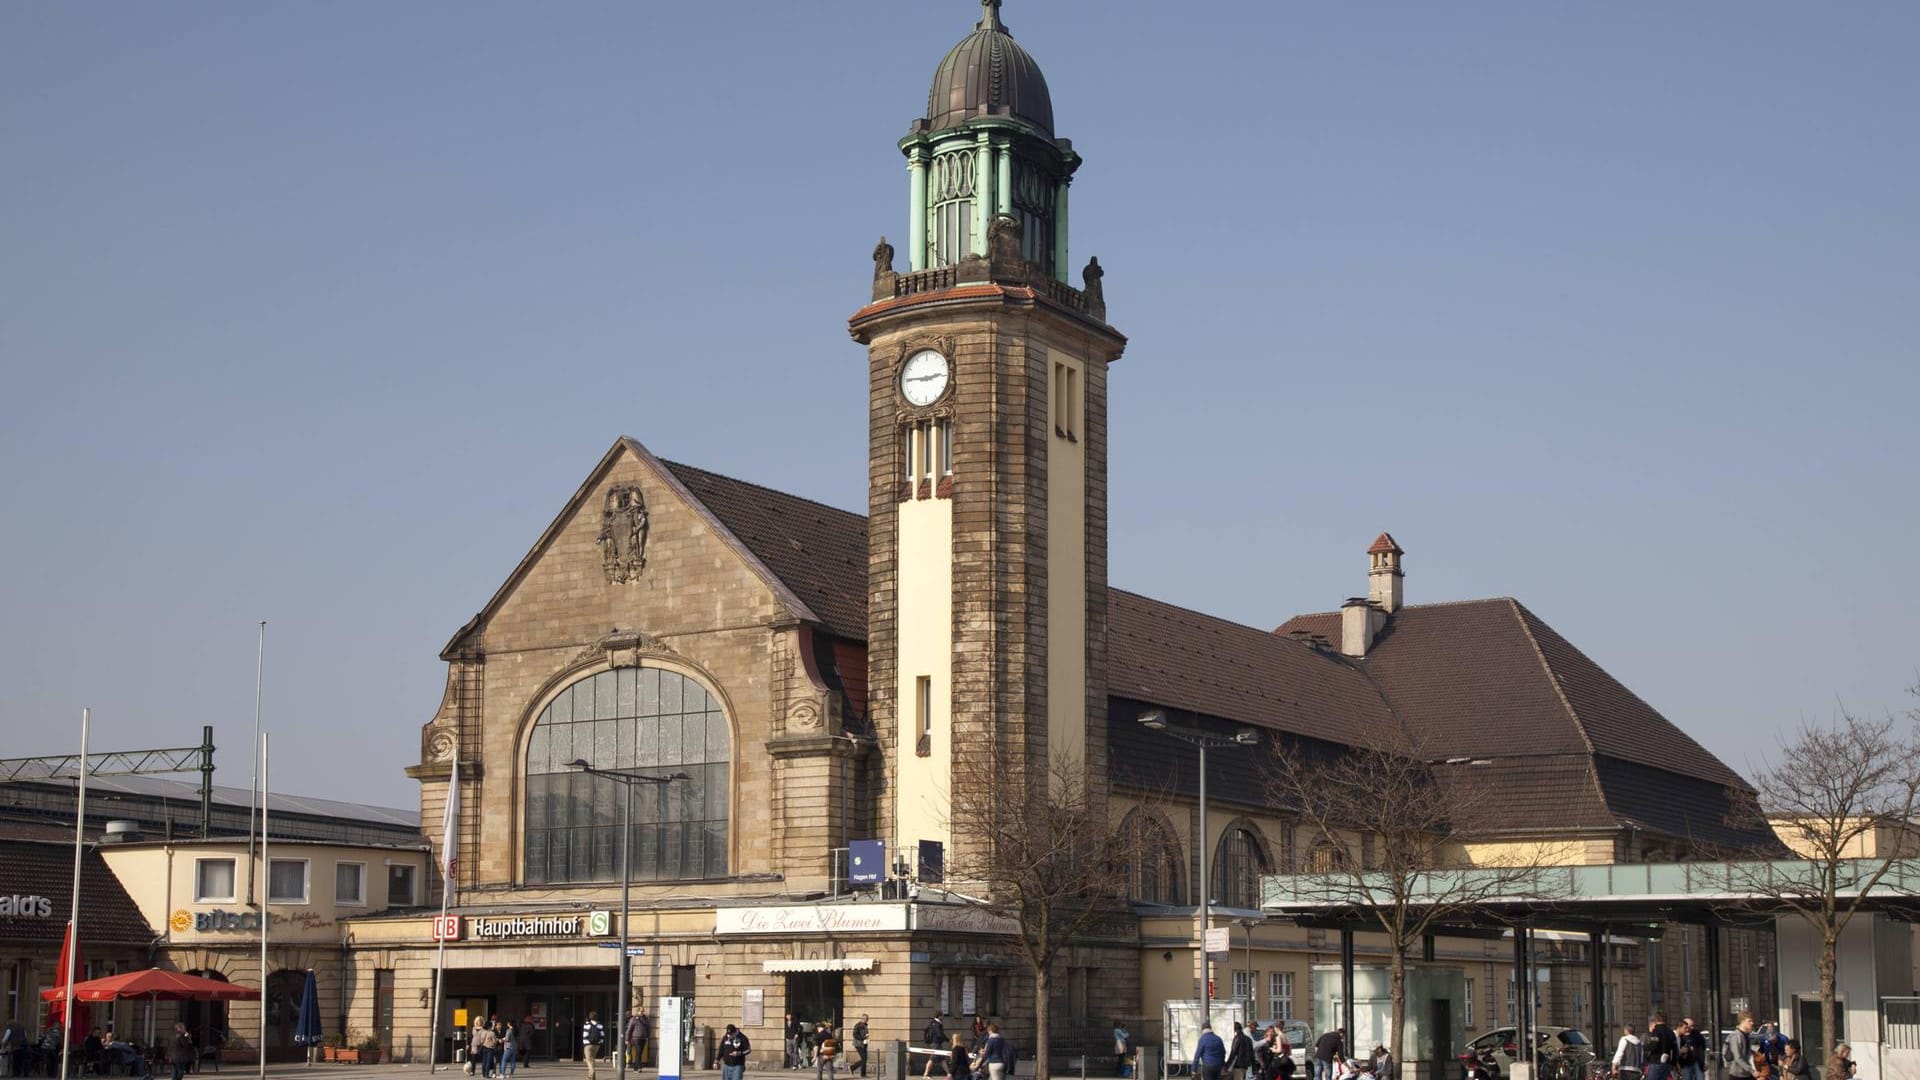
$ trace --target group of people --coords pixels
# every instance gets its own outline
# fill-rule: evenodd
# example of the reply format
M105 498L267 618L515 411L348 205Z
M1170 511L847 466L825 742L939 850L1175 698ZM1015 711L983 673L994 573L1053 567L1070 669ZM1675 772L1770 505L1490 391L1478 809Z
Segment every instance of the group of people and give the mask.
M926 1077L937 1075L936 1068L944 1068L944 1075L955 1080L1012 1080L1017 1070L1018 1051L1011 1038L1003 1034L997 1022L991 1022L975 1013L970 1031L946 1032L943 1016L936 1012L923 1032L923 1048L930 1054L921 1076ZM932 1052L944 1050L944 1058Z
M1618 1080L1703 1080L1708 1059L1707 1038L1692 1018L1683 1018L1678 1028L1669 1028L1664 1014L1657 1011L1650 1016L1643 1034L1627 1024L1611 1060L1611 1075ZM1798 1040L1786 1037L1773 1022L1757 1026L1751 1013L1742 1012L1734 1029L1726 1032L1724 1049L1727 1075L1733 1080L1814 1080L1812 1069ZM1851 1080L1855 1069L1849 1046L1838 1044L1821 1080Z
M38 1040L31 1040L16 1019L0 1029L0 1075L19 1077L37 1074L54 1077L59 1071L63 1030L60 1025L48 1025ZM81 1040L76 1057L81 1066L97 1073L120 1073L134 1077L151 1077L152 1069L148 1053L134 1043L122 1040L110 1025L92 1027ZM200 1047L184 1023L175 1022L172 1034L165 1039L165 1058L171 1068L173 1080L182 1080L183 1074L194 1067ZM159 1060L157 1046L154 1060Z
M1271 1025L1263 1032L1256 1026L1234 1021L1231 1039L1222 1039L1209 1022L1203 1022L1191 1065L1198 1080L1292 1080L1297 1067L1293 1059L1293 1048L1279 1023ZM1345 1029L1337 1029L1324 1034L1316 1041L1310 1060L1313 1080L1352 1080L1357 1077L1388 1076L1392 1071L1392 1058L1383 1046L1376 1046L1370 1055L1355 1058L1347 1053Z
M468 1054L464 1069L465 1073L489 1078L514 1076L525 1050L526 1021L517 1022L494 1015L476 1016L470 1032ZM589 1059L589 1076L593 1070Z
M870 1027L868 1015L863 1014L851 1029L836 1028L831 1018L809 1024L790 1013L786 1013L784 1023L785 1067L791 1070L814 1069L818 1080L836 1080L841 1061L851 1053L852 1059L847 1066L849 1075L868 1076Z

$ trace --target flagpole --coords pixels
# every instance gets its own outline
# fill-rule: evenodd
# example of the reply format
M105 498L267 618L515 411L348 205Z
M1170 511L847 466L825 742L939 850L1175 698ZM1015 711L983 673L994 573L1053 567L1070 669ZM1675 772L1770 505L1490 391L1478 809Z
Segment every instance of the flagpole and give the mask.
M430 1025L429 1056L429 1073L437 1072L438 1020L442 1010L443 980L446 939L445 929L450 899L454 886L457 859L456 855L458 818L458 749L456 745L443 817L443 842L441 860L443 884L440 918L436 925L438 952L434 977L433 1009Z
M250 784L249 801L249 826L248 875L246 904L251 905L254 899L254 833L256 806L256 798L259 794L262 741L261 712L264 661L264 641L266 621L259 622L259 634L256 673L256 696L254 716L254 740L252 752L254 776Z
M268 966L268 943L270 919L271 876L268 852L268 819L269 765L270 759L267 734L263 732L259 736L259 756L258 760L260 804L259 808L260 858L266 870L266 887L261 894L260 947L260 972L261 984L258 1053L258 1076L264 1080L266 1073L266 1044L269 971Z
M84 825L90 708L83 708L74 851L74 863L67 948L64 952L65 970L60 974L65 988L61 1061L61 1077L70 1076L69 1067L74 1006L74 970L77 966L79 945L78 922L84 842Z

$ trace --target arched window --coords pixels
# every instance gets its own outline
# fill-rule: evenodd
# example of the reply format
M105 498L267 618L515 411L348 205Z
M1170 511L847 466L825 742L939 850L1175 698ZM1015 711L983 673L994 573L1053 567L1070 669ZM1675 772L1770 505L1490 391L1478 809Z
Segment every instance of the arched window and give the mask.
M1347 867L1347 854L1344 849L1323 838L1315 843L1308 857L1307 872L1313 874L1330 874L1344 871Z
M581 758L599 768L659 775L686 773L689 779L633 786L632 880L645 881L714 878L727 875L730 728L721 704L697 682L674 671L646 667L605 671L573 683L552 700L535 721L526 760L525 881L535 884L618 880L621 855L619 835L627 784L572 769L568 763Z
M1183 857L1180 845L1173 831L1162 817L1135 809L1122 822L1122 834L1128 838L1131 848L1130 863L1127 868L1129 898L1141 902L1171 905L1187 903L1181 888L1181 864Z
M1251 824L1230 827L1220 841L1212 876L1214 902L1224 906L1251 909L1260 907L1260 877L1271 872L1264 843Z

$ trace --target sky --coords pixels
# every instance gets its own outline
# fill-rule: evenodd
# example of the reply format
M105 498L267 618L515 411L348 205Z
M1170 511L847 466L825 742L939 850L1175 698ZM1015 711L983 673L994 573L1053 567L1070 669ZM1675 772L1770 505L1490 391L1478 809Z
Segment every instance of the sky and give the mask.
M258 622L268 621L263 702L278 790L406 807L418 797L404 773L444 687L438 650L495 590L617 435L635 435L659 455L863 511L866 359L844 322L866 299L876 237L904 246L908 178L895 143L923 108L933 67L979 16L970 0L98 4L19 1L0 8L0 757L75 750L87 706L96 749L189 745L214 724L222 784L248 778ZM1409 603L1514 595L1731 766L1747 772L1801 722L1906 711L1920 665L1913 539L1919 533L1920 279L1918 6L1905 3L1333 3L1111 0L1007 0L1004 19L1048 75L1059 130L1086 160L1072 188L1072 263L1101 258L1111 321L1131 339L1110 377L1112 583L1263 628L1365 591L1365 547L1386 529L1404 546Z

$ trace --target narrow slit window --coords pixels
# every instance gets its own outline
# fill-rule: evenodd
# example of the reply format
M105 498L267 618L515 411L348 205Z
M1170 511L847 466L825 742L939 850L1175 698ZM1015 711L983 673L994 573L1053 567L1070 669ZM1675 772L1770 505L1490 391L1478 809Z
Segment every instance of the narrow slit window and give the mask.
M910 483L914 480L916 475L915 460L915 441L918 433L914 427L909 426L902 431L901 447L901 455L904 468L904 479Z
M1062 403L1065 421L1064 425L1068 440L1077 440L1078 399L1077 370L1068 365L1065 369L1065 392Z
M916 680L915 707L916 741L916 755L923 756L931 756L933 720L931 676L919 676Z
M938 458L940 475L944 477L951 476L953 472L952 420L941 420L937 429L939 449Z
M1064 407L1065 391L1065 365L1058 363L1054 364L1052 388L1053 404L1052 410L1056 436L1064 438L1066 433Z
M934 475L934 424L930 421L921 425L921 435L923 448L922 459L922 468L923 478L930 480Z

